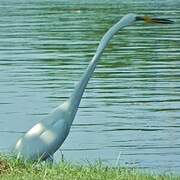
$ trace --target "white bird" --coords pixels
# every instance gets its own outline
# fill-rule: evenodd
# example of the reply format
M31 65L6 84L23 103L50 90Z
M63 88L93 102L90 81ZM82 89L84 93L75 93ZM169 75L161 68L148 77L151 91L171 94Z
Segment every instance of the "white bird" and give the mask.
M56 108L43 119L36 124L21 137L18 139L13 148L13 152L18 158L22 158L26 160L39 161L47 160L48 159L52 159L53 155L61 146L68 135L73 121L77 111L84 91L86 87L88 82L91 77L100 58L104 50L107 46L109 42L116 33L123 28L132 24L137 21L144 21L150 23L156 23L169 24L173 22L166 19L155 18L151 18L147 16L139 16L135 14L127 14L108 30L102 38L97 49L95 54L89 64L85 72L77 85L74 90L70 98L61 105Z

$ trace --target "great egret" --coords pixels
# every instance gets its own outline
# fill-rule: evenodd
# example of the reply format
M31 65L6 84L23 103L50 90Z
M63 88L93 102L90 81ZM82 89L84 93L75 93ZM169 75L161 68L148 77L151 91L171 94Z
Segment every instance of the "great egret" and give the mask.
M81 79L75 88L70 98L61 105L56 108L43 119L36 124L29 130L18 140L13 148L13 152L19 157L22 157L23 159L35 161L40 160L52 159L53 155L60 147L66 138L69 133L70 129L76 113L78 109L82 96L87 84L95 69L96 65L100 58L104 50L115 33L116 33L121 29L132 24L137 21L142 21L150 23L154 23L169 24L173 22L166 19L155 18L151 18L147 16L139 16L135 14L127 14L108 30L102 38L97 49L95 54L88 66L86 70Z

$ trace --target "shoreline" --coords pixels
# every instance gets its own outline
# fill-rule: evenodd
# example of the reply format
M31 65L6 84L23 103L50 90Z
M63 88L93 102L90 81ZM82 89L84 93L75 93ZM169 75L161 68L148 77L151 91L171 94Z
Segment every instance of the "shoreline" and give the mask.
M175 175L170 173L166 174L155 174L151 172L136 169L132 168L116 167L111 167L103 165L100 161L98 164L78 165L72 164L68 162L63 162L58 164L52 165L45 163L39 163L41 164L29 162L24 163L24 162L20 160L16 160L15 158L3 156L0 156L0 179L5 180L31 179L35 180L44 179L49 179L53 180L59 179L68 180L72 180L76 179L81 180L89 179L106 180L115 180L113 179L122 180L127 180L125 179L132 180L180 180L180 175Z

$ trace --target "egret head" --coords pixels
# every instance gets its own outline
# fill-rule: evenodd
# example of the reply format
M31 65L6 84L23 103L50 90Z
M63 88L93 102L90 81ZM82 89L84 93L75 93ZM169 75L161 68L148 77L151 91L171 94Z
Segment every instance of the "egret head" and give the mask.
M171 24L174 22L172 21L167 19L161 18L155 18L148 16L140 16L136 14L131 13L126 15L120 20L119 24L120 22L121 26L125 27L130 25L137 21L142 21L146 23L157 24Z

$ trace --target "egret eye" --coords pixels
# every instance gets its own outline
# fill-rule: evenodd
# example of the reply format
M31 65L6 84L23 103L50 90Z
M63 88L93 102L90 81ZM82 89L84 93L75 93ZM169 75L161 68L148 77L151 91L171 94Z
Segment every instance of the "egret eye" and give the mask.
M140 16L136 16L136 21L144 21L144 17Z

